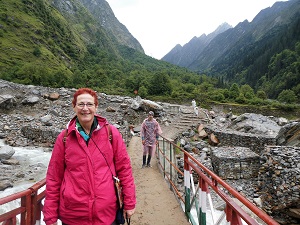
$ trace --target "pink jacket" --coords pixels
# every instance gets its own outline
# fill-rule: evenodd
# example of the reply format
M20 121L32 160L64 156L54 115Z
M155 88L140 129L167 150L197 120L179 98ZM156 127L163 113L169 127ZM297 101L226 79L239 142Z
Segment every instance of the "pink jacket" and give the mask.
M146 146L150 146L155 145L155 141L159 138L159 136L162 132L161 128L159 124L154 118L151 120L150 121L147 117L143 122L141 126L141 136L142 140L145 140L145 144Z
M108 138L108 129L105 127L109 124L106 119L97 115L98 127L94 130L87 146L86 143L75 127L76 123L75 117L68 123L68 135L64 146L63 138L65 134L65 130L58 135L49 164L46 179L46 196L43 211L45 224L48 225L54 223L60 218L64 223L71 225L108 225L112 224L115 219L117 207L117 200L111 172L107 164L109 164L113 174L117 174L120 180L123 189L124 203L124 208L128 210L135 208L136 202L135 187L130 160L122 137L118 130L113 125L111 128L113 139L112 146ZM94 143L96 143L104 155L102 155Z

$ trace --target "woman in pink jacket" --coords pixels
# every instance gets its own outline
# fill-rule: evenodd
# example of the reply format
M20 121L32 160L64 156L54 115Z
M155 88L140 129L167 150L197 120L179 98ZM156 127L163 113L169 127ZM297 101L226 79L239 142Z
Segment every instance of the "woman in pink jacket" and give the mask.
M154 113L153 111L149 111L148 116L143 122L141 126L141 135L143 147L143 161L142 168L147 167L151 167L151 158L154 156L155 152L156 145L158 144L158 140L159 136L162 132L162 131L159 124L154 118ZM146 160L147 154L148 155L147 162Z
M96 114L96 110L98 106L98 101L96 93L92 90L87 88L83 88L76 91L72 102L73 108L76 115L69 123L66 130L62 131L58 136L53 150L46 177L46 196L43 210L45 225L57 224L57 220L60 219L64 225L109 225L116 224L117 199L114 184L113 175L117 175L121 182L124 205L124 213L127 218L131 217L135 210L136 200L134 179L132 173L131 163L122 137L118 130L113 126L109 125L106 119ZM111 132L112 140L109 139Z

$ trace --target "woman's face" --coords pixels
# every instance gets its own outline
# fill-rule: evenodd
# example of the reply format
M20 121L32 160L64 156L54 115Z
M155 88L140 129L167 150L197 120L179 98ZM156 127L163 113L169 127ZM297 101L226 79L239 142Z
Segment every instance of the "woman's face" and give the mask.
M79 121L81 125L87 124L91 124L93 122L95 113L96 113L96 109L97 107L94 102L94 97L89 94L85 93L77 96L77 101L75 106L73 106L73 109L76 114Z

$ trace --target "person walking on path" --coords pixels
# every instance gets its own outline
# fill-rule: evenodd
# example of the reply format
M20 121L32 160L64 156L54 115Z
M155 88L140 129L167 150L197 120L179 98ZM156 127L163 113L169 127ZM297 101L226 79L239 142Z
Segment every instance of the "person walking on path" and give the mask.
M118 207L117 202L117 197L114 185L114 176L118 176L121 182L123 197L124 216L130 218L135 211L136 203L136 193L130 158L127 152L125 144L122 137L117 128L109 124L107 120L103 117L95 114L98 106L98 99L95 91L87 88L81 88L75 92L72 103L73 109L76 115L67 125L67 129L62 131L58 136L53 149L46 176L46 195L43 210L45 225L56 225L59 218L63 225L118 225L115 220Z
M192 103L193 110L197 105L196 104L196 103L195 99L193 99L191 103Z
M154 155L156 146L158 143L159 134L163 133L162 132L159 123L154 119L154 115L153 111L149 111L148 116L143 122L141 126L141 135L143 147L143 161L142 168L146 167L151 167L151 159Z

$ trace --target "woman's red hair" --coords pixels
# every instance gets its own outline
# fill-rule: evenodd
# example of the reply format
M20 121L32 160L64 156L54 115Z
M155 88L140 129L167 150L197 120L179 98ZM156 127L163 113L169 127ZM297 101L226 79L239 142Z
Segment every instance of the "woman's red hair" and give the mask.
M76 105L77 101L77 97L82 94L90 94L93 98L94 96L94 102L97 108L98 104L98 99L97 95L95 91L89 88L81 88L77 90L74 94L72 102L73 108Z

